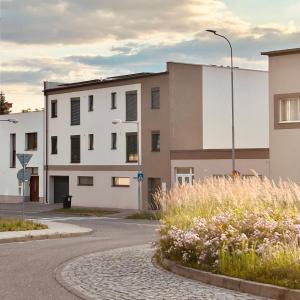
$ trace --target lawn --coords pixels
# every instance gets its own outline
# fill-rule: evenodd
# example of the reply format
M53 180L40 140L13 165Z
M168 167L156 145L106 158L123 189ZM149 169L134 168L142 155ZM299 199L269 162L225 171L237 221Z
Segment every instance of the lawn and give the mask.
M4 219L0 218L0 232L11 231L24 231L33 230L46 229L49 227L48 226L30 221L26 220L12 219Z
M133 214L126 217L128 219L146 220L160 220L162 216L161 212L159 211L146 211L142 212L138 212Z
M300 187L293 182L280 182L277 186L272 180L255 178L241 179L208 178L195 184L176 187L160 200L163 210L160 232L160 239L157 243L157 257L166 258L187 266L203 270L234 277L292 288L300 289L300 223L299 219L300 197Z
M111 214L118 213L118 211L114 210L97 209L89 208L61 208L53 210L53 212L58 213L74 215L81 216L94 216L99 217Z

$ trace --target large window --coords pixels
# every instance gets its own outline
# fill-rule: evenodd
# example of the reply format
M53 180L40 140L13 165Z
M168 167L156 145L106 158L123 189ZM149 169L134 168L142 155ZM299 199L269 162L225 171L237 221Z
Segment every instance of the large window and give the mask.
M127 92L126 93L126 121L137 121L137 91L129 91Z
M80 98L71 98L71 125L80 125Z
M56 118L57 116L57 100L51 100L51 118Z
M16 134L14 133L12 134L10 134L10 168L15 168L16 166Z
M89 145L88 150L94 150L94 134L89 134L88 136L89 142L88 140Z
M89 95L88 98L88 111L93 111L94 109L94 96L93 95Z
M112 133L111 136L111 148L112 150L116 150L117 148L117 133Z
M37 150L37 133L35 132L31 132L33 133L27 133L25 134L26 150L30 151L34 151Z
M151 91L151 108L154 109L159 109L160 107L160 88L158 87L154 88L152 88Z
M112 92L111 95L111 108L112 110L117 108L116 98L117 94L116 92Z
M51 136L51 154L57 154L57 136Z
M153 131L152 134L152 152L159 152L160 150L160 132L158 131Z
M72 135L71 138L71 163L80 163L80 135Z
M130 185L130 178L128 177L112 177L112 186L115 187L129 187Z
M294 98L280 99L280 122L284 123L285 122L300 122L300 97L296 98L297 97Z
M77 184L80 186L93 186L93 177L91 176L78 176L77 179Z
M127 133L126 136L126 146L127 162L136 162L138 161L138 157L137 140L137 133Z

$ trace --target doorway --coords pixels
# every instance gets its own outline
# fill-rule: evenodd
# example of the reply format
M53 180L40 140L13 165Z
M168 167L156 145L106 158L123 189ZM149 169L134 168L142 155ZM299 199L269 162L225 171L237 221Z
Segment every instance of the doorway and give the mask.
M39 176L31 176L30 181L30 201L37 202L39 201Z
M62 203L65 196L68 195L69 195L69 176L54 176L53 181L54 179L54 203Z

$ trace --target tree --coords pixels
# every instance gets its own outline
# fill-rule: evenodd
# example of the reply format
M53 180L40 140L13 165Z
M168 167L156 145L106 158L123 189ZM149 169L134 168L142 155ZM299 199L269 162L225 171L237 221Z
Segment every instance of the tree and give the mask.
M6 101L4 93L1 90L0 92L0 115L7 114L11 113L10 112L10 109L12 105L13 104L9 103Z

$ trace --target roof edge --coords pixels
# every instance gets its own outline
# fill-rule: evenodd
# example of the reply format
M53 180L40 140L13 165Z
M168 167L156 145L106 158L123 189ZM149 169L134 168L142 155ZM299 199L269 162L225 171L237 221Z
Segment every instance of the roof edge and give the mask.
M261 55L274 56L288 55L292 54L296 54L300 53L300 48L291 48L289 49L275 50L273 51L261 52Z

